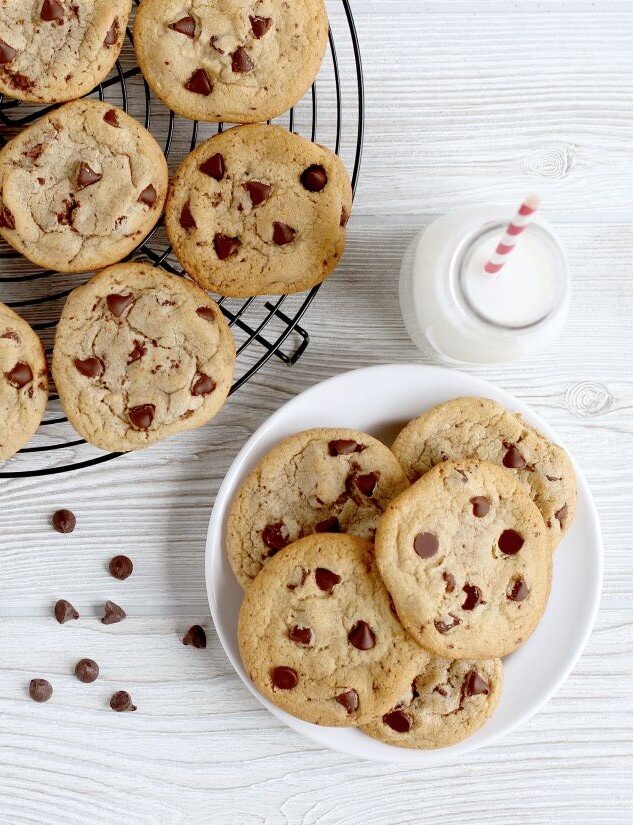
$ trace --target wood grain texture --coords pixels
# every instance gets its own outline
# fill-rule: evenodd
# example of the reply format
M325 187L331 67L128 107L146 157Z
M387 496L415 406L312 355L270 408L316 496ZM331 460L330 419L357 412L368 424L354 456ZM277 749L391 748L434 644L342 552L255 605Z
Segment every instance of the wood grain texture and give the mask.
M233 398L211 426L97 468L52 478L0 481L0 825L208 825L382 825L492 823L628 825L633 819L633 365L632 215L633 170L629 158L633 127L633 13L626 3L357 0L354 5L362 42L368 98L365 164L345 260L305 317L311 346L294 368L274 360ZM492 199L511 204L532 187L539 190L568 250L574 281L573 310L563 338L547 352L519 365L472 369L532 404L569 445L591 483L602 518L606 549L605 590L597 627L575 672L546 708L500 743L457 762L419 772L360 762L317 748L286 729L254 701L234 675L211 626L202 576L206 526L218 484L244 441L279 405L314 383L344 370L382 362L422 361L403 329L397 302L397 276L401 255L419 227L453 206ZM56 688L53 700L42 707L27 700L26 687L33 676L49 677ZM72 600L83 614L78 622L59 627L51 617L51 605L60 596ZM77 513L76 533L60 537L49 526L51 512L66 505ZM120 551L133 557L136 571L126 583L108 577L107 560ZM100 662L102 677L92 685L81 685L72 674L74 663L86 655ZM193 621L206 624L210 646L203 652L181 645L181 636ZM107 597L123 605L131 618L107 629L96 620ZM116 689L129 689L140 710L116 716L107 701Z

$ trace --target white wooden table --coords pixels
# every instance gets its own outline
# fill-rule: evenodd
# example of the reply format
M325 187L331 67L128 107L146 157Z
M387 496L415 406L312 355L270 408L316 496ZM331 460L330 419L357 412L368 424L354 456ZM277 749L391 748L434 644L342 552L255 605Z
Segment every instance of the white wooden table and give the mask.
M57 477L0 481L0 825L240 825L246 823L325 825L397 825L401 823L611 823L633 823L633 275L633 7L627 2L438 1L354 0L364 59L368 109L364 167L345 260L305 317L312 345L292 369L274 360L206 428L96 468ZM558 695L530 722L495 746L426 772L360 762L312 746L285 728L257 704L230 669L210 622L202 572L206 527L218 484L245 439L282 403L321 379L351 368L388 361L420 361L401 324L395 282L401 255L418 227L454 206L492 200L514 204L528 190L538 190L568 249L575 283L571 318L562 340L548 352L523 364L472 370L530 402L571 446L593 487L603 523L606 548L605 591L596 629L581 661ZM79 522L74 535L59 536L49 528L50 514L61 506L74 510ZM130 618L108 629L97 622L98 607L109 597L124 605ZM135 575L123 584L108 577L107 560L120 551L133 557ZM68 597L82 612L81 621L62 627L51 618L51 604ZM54 682L55 697L44 706L28 699L28 681L41 674ZM81 685L71 671L84 655L98 660L103 676L91 686ZM193 621L207 625L209 644L206 651L183 647L179 638ZM107 706L112 691L129 689L139 709L135 714L114 714Z

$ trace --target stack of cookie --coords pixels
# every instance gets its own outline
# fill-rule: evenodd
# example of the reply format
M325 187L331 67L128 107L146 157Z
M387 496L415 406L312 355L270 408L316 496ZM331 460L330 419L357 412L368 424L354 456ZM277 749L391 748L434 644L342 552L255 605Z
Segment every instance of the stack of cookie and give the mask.
M231 297L291 293L311 287L330 276L343 252L353 196L348 175L337 155L279 127L260 122L280 114L301 98L319 71L327 43L328 21L323 0L290 4L284 0L144 0L137 13L134 30L137 58L149 85L166 104L185 117L244 124L214 136L187 156L169 184L166 157L150 133L122 110L98 100L77 100L107 76L120 52L131 9L131 0L14 0L0 18L0 94L37 103L63 103L7 142L0 154L0 236L37 266L61 273L99 272L69 296L56 333L52 372L66 417L89 443L106 450L125 451L145 447L165 437L204 424L220 410L230 389L236 356L232 336L221 311L204 290ZM44 413L48 391L46 362L37 336L26 323L0 304L0 462L11 456L34 434ZM140 246L164 213L173 250L192 283L142 263L115 265Z
M323 725L356 726L381 741L408 748L435 748L454 744L478 730L493 713L502 691L502 659L524 643L535 629L545 609L550 590L553 551L572 522L577 497L573 468L566 452L495 402L481 398L458 398L431 409L405 427L390 449L369 435L352 430L318 429L300 433L277 445L245 479L233 503L227 523L226 545L231 568L246 591L239 618L238 639L245 668L260 692L277 705L300 719Z

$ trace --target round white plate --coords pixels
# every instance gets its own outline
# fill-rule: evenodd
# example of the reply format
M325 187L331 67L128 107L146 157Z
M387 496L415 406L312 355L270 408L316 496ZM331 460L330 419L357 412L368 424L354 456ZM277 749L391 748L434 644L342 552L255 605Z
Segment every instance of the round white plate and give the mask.
M278 709L258 693L244 671L238 651L236 628L242 593L226 559L224 541L226 516L231 502L244 477L279 440L311 427L350 427L370 433L389 444L404 424L431 406L457 396L487 396L524 415L527 421L558 442L554 432L533 412L515 397L480 379L458 371L420 365L381 365L343 374L319 384L291 400L267 420L248 441L231 466L218 493L208 531L206 555L206 581L212 616L221 642L236 672L264 706L291 728L323 746L361 758L424 765L458 758L467 752L493 742L532 716L559 688L579 658L593 626L599 602L602 582L602 541L598 516L588 485L577 466L579 497L574 523L555 554L553 584L548 607L535 633L520 649L504 660L505 679L502 697L495 714L481 730L464 742L444 749L425 751L402 749L375 741L354 728L324 728L301 721Z

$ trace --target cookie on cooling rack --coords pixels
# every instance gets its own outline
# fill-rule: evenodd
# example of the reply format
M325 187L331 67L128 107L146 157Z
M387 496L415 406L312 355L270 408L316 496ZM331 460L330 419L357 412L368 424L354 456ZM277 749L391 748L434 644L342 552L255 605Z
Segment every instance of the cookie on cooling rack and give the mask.
M344 250L347 221L352 207L352 191L348 175L341 160L333 153L277 126L259 124L236 127L214 136L188 155L172 179L166 210L166 226L170 241L181 264L200 286L226 296L237 297L298 292L322 282L332 272Z
M38 266L63 272L79 272L103 268L122 259L138 245L159 220L166 195L168 179L167 165L162 151L150 133L124 112L103 102L87 99L72 102L50 112L12 139L0 152L0 233L10 245Z
M5 461L23 447L37 430L45 410L48 396L47 364L43 348L39 338L27 323L8 307L0 303L0 462Z
M264 121L280 115L300 100L313 82L321 66L327 42L328 18L323 0L216 0L212 2L199 0L144 0L137 13L134 30L134 43L139 64L148 83L157 96L175 112L191 119L216 122L249 123Z
M131 8L131 0L4 0L0 4L0 93L20 100L41 103L55 103L76 99L89 92L108 75L120 53Z
M231 384L235 360L235 348L230 330L216 303L190 281L141 263L127 263L106 269L72 292L67 300L57 328L53 358L53 374L63 408L71 424L90 443L105 450L127 451L146 447L168 436L201 426L214 417L226 400Z

